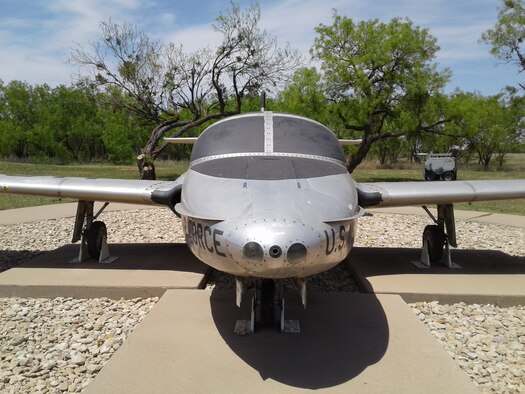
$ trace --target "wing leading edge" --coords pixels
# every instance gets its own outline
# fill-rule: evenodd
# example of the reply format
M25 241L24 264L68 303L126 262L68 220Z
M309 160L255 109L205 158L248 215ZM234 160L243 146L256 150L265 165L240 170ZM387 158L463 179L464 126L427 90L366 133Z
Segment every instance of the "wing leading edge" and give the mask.
M525 198L525 180L483 180L477 181L431 182L385 182L357 184L359 205L363 207L389 207L434 204L442 205L463 202L469 202Z
M179 202L184 174L174 181L123 180L119 179L89 178L38 176L12 176L0 174L0 193L20 194L60 198L67 198L90 201L117 202L150 205L164 205L173 209L174 205Z

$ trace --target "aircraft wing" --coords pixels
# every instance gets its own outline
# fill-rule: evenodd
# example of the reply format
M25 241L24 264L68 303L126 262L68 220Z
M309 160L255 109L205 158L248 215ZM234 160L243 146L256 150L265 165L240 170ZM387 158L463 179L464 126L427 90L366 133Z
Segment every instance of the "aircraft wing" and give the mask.
M13 176L0 174L0 193L20 194L60 198L69 198L78 200L112 202L128 203L150 205L164 205L173 209L174 205L179 202L182 189L183 174L174 181L127 180L117 179L91 178L36 176Z
M363 207L388 207L437 204L442 205L463 202L468 202L513 199L525 198L525 180L481 180L479 181L420 182L384 182L356 184L358 193L359 205Z

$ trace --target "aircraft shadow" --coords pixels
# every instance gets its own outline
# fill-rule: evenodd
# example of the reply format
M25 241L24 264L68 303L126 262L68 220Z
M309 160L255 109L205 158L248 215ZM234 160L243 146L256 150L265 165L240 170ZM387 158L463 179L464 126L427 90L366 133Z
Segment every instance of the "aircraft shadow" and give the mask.
M210 298L212 317L221 336L234 353L258 372L263 380L271 379L289 386L308 389L319 389L336 386L350 380L381 359L385 353L389 343L389 328L384 310L374 294L324 293L308 293L308 308L304 310L298 297L287 297L287 318L299 319L301 327L301 334L282 334L275 328L261 328L253 335L242 337L233 333L234 321L249 317L249 297L245 297L242 308L234 308L234 291L214 290Z
M201 273L207 272L208 267L194 256L184 243L175 244L171 243L123 243L121 244L110 244L110 254L119 258L110 264L103 264L91 259L81 263L71 263L71 260L78 256L79 246L75 244L66 245L51 251L22 251L0 250L0 262L9 267L10 262L16 262L32 255L38 256L17 266L25 268L45 268L80 269L93 269L102 270L106 269L149 270L164 270Z
M411 262L420 260L421 249L411 248L385 248L353 247L348 259L350 266L363 272L368 276L407 274L413 274L430 275L434 274L447 275L487 275L510 274L525 274L525 256L512 256L501 251L485 250L452 249L451 253L452 261L460 266L460 269L451 269L440 263L431 264L430 268L418 268Z

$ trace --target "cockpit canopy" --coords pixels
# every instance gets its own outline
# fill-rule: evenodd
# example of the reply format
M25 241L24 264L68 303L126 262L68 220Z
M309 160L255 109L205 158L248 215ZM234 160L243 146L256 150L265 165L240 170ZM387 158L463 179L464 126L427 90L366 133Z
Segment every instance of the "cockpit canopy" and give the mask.
M322 125L309 119L292 115L267 112L258 112L231 117L216 123L206 129L196 142L191 155L191 161L213 156L246 153L264 153L308 155L331 159L344 163L345 157L338 140L330 130ZM267 145L270 137L271 149Z

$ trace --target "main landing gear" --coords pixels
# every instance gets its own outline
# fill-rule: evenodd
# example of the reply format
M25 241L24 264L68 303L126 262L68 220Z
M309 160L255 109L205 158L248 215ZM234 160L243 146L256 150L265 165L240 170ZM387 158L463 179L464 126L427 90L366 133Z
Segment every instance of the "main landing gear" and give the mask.
M81 263L89 258L97 260L100 263L110 263L116 260L118 257L112 257L109 252L109 248L107 242L107 230L104 222L95 220L110 203L105 203L98 212L94 214L94 201L79 201L78 203L75 224L72 241L74 243L80 240L81 243L78 257L71 261L74 263Z
M255 279L254 293L251 300L251 311L249 320L237 320L234 331L238 335L246 335L254 333L257 328L262 327L279 327L281 332L292 333L300 333L300 326L298 321L285 319L285 301L284 297L285 289L285 282L282 280L264 279ZM246 278L236 277L236 300L237 306L241 305L242 300L246 287ZM294 282L301 295L303 306L306 307L306 279L298 278L294 280Z
M453 206L451 203L446 205L438 205L438 216L437 220L425 205L423 208L435 223L434 225L427 225L424 230L422 239L423 243L421 256L419 261L413 263L420 268L429 268L432 263L441 263L445 265L449 268L459 268L459 265L453 263L451 259L450 246L457 247Z

